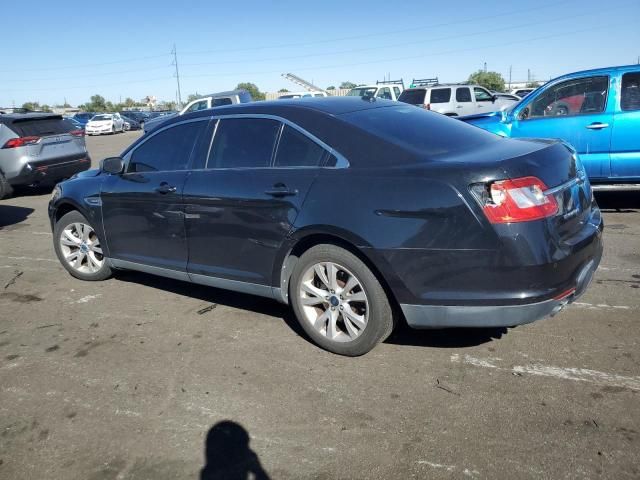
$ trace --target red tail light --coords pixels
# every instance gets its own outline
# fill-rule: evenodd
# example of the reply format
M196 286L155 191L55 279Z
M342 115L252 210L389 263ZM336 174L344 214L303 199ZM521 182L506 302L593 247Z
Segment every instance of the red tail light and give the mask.
M70 135L78 137L82 137L85 136L85 132L86 131L78 129L80 130L74 130L69 132Z
M423 104L423 108L427 110L430 110L431 107L430 104Z
M532 221L554 216L558 210L558 205L554 196L546 194L547 188L543 182L535 177L523 177L515 179L494 182L483 186L483 194L479 196L475 185L472 189L481 203L484 212L490 222L494 224Z
M25 136L27 137L12 138L7 141L2 148L7 149L20 147L28 145L34 145L38 143L41 139L40 137L36 136Z

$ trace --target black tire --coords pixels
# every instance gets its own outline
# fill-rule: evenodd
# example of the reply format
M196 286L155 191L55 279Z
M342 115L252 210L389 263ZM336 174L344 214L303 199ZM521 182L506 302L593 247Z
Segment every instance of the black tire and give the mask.
M335 245L327 244L320 244L309 249L301 256L294 268L290 283L289 299L298 320L303 329L315 343L324 349L337 354L348 356L360 356L370 351L379 343L385 340L392 332L394 325L393 311L384 289L376 277L363 261L349 251ZM313 327L304 312L299 293L305 272L314 265L322 262L331 262L341 266L348 270L356 277L365 293L368 301L368 318L366 326L356 338L350 341L340 342L328 338Z
M95 229L85 217L79 211L71 211L59 219L54 226L53 239L55 252L59 260L65 269L73 276L81 280L90 281L99 281L107 279L112 275L112 271L106 258L105 257L101 267L98 271L91 273L87 273L76 270L67 262L63 253L60 240L65 228L74 223L81 223L91 227L96 235ZM100 245L104 245L102 239L98 237Z
M0 171L0 199L10 198L13 194L13 189L11 185L9 184L4 175Z

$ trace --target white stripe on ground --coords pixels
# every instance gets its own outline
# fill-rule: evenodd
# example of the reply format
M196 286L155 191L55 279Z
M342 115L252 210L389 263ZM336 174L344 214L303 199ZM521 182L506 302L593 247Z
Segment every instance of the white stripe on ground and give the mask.
M76 301L70 303L81 304L86 303L99 297L103 295L101 294L97 294L95 295L88 295L81 298Z
M24 256L20 257L16 256L0 256L1 259L17 260L40 261L59 263L58 260L53 259L49 258L26 257Z
M622 305L595 304L580 302L575 302L571 305L582 308L593 309L613 309L628 310L635 307L626 306Z
M454 465L449 465L441 464L425 460L419 460L415 462L420 465L426 465L433 468L438 469L443 469L449 472L453 472L457 470L461 470L463 475L469 477L474 478L480 474L480 472L476 470L472 470L467 468L461 469Z
M461 356L458 354L452 354L450 360L455 363L463 363L477 367L496 369L513 372L519 374L526 374L549 377L557 379L586 382L606 386L613 386L622 387L634 390L640 390L640 377L626 376L583 368L561 367L538 364L518 365L511 368L495 365L502 359L496 358L490 358L482 359L467 355Z

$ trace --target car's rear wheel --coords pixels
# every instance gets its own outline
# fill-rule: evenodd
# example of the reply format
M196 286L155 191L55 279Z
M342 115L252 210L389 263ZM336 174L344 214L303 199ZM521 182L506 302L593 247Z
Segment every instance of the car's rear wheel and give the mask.
M4 175L1 171L0 174L0 199L8 198L12 196L13 192L13 188L12 187L6 179Z
M334 245L322 244L311 248L301 256L294 269L291 280L289 297L298 320L305 331L320 347L335 353L350 356L358 356L366 353L389 336L393 328L393 313L385 291L376 277L363 261L347 250Z
M103 280L109 277L112 273L107 260L103 253L102 244L95 230L84 216L77 211L73 211L66 214L54 225L54 248L59 260L67 271L73 276L82 280L93 281Z

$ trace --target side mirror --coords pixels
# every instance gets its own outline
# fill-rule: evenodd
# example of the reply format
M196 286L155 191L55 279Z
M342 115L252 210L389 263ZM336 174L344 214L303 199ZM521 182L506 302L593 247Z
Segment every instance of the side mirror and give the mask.
M113 174L118 174L122 172L124 167L124 162L122 158L118 157L109 157L104 159L100 163L100 170L106 173Z
M498 96L497 95L493 95L492 98L492 103L495 103L498 98Z

